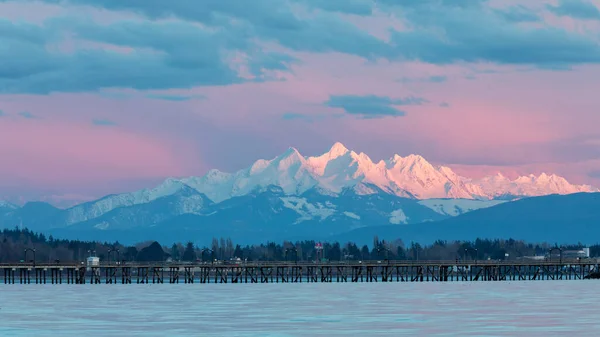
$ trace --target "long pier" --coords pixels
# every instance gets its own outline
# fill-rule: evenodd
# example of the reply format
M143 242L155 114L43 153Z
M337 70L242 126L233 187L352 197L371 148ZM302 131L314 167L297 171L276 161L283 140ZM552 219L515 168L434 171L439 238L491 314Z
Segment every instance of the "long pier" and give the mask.
M455 282L502 281L571 280L580 280L600 277L600 263L596 260L583 261L526 261L508 262L486 261L410 261L314 262L253 262L231 263L195 263L191 264L158 262L154 263L138 263L132 262L121 264L116 263L87 266L80 263L46 264L19 263L11 264L0 264L0 284L163 284L251 283L291 283L380 282Z

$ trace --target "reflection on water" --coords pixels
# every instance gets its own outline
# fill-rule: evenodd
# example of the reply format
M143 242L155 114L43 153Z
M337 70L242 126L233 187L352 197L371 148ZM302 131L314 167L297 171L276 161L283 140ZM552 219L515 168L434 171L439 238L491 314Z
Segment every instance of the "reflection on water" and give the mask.
M374 336L598 336L600 300L597 281L529 281L521 282L442 283L316 284L236 284L120 285L0 285L0 336L291 336L351 336L360 334Z

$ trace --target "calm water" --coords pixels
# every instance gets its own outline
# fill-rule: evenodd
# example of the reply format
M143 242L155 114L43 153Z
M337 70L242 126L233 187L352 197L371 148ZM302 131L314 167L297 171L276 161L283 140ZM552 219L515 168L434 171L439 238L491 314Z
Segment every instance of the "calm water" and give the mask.
M342 284L285 284L101 285L0 285L0 336L300 336L402 336L600 336L600 281L534 281L529 282Z

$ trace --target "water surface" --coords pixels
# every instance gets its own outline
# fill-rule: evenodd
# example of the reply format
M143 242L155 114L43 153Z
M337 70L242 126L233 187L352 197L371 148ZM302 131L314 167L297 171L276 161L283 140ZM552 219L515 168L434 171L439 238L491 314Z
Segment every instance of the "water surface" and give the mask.
M0 285L0 336L293 336L404 336L599 336L600 281L580 281L473 282L469 283L408 283L258 284L245 284L77 285Z

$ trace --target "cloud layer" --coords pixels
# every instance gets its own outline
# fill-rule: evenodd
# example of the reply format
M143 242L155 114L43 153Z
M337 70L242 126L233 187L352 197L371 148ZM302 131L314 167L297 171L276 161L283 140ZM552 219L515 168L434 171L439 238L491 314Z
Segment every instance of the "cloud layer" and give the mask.
M160 178L171 175L202 175L209 167L232 171L248 165L256 158L271 158L292 145L309 154L318 154L338 140L355 149L386 158L394 154L420 153L430 161L452 165L471 172L480 168L509 171L552 167L576 182L600 184L600 153L597 149L600 98L595 92L600 82L600 13L598 1L570 0L523 2L507 0L255 0L249 6L238 1L206 0L153 1L148 0L0 0L0 131L0 158L14 158L0 171L0 189L16 182L23 189L49 188L58 193L98 194L99 186L147 186L121 183ZM91 183L82 190L64 189L70 175ZM89 162L108 171L90 169ZM39 137L58 138L44 143ZM159 165L152 158L170 162ZM61 172L57 180L49 172ZM19 165L29 166L25 175Z
M37 24L0 19L0 43L5 47L0 50L0 55L5 62L0 66L0 93L36 93L93 91L104 88L164 89L233 84L251 81L273 79L271 72L290 72L293 65L299 62L292 52L328 53L333 52L357 56L368 60L417 61L435 64L450 64L460 62L491 62L501 64L532 65L540 67L594 64L600 62L600 48L597 35L580 34L556 27L541 25L519 25L515 22L535 22L540 15L523 6L492 8L483 1L421 1L361 0L328 2L303 0L254 0L252 6L241 6L238 2L210 0L200 2L183 0L174 3L155 1L71 0L45 0L48 4L77 7L63 15L46 18ZM397 16L403 28L390 27L388 37L379 37L353 23L347 16L389 19L375 12L388 12ZM557 15L585 19L600 18L600 11L590 3L579 1L561 1L557 6L547 5L548 11ZM95 8L132 16L130 18L100 23L94 21L89 12ZM74 15L77 8L90 17ZM270 43L274 48L265 48Z
M402 99L394 99L387 97L381 97L373 95L365 96L360 96L346 95L344 96L331 96L325 104L330 107L343 109L348 114L361 116L365 118L375 118L387 116L391 116L396 117L405 115L405 112L396 108L395 106L415 105L419 105L428 101L426 99L417 97L409 97Z

